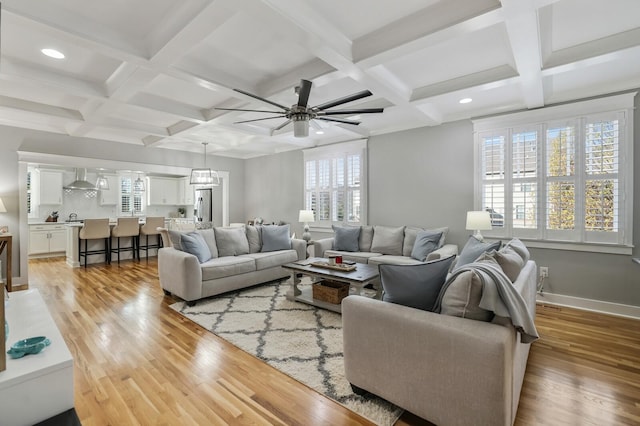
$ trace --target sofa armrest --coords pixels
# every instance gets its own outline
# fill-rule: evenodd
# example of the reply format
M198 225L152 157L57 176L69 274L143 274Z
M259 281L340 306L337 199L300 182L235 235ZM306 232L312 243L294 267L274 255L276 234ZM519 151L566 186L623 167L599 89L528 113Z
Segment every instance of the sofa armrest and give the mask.
M314 244L314 253L315 257L325 257L323 253L327 250L331 250L333 247L333 243L334 239L335 238L331 237L330 238L326 238L314 241L313 246Z
M165 247L158 250L158 272L160 284L163 289L187 301L197 300L202 298L202 271L197 257L191 254L169 247Z
M294 239L291 239L291 243L292 249L296 250L297 254L298 260L302 260L306 259L307 255L307 243L305 240L292 238Z
M349 296L342 301L342 312L345 372L347 380L352 384L384 398L436 424L473 424L510 425L512 417L512 384L513 350L516 340L516 333L512 328L490 323L437 314L360 296Z
M445 244L440 248L432 252L427 255L426 260L427 261L435 260L448 257L452 255L458 255L458 246L454 244Z

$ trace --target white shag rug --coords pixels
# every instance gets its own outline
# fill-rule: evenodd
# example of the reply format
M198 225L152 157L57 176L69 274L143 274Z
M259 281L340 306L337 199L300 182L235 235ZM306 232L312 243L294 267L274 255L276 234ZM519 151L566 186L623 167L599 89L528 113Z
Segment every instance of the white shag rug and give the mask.
M266 284L198 301L194 307L189 307L183 302L174 303L171 308L210 331L271 365L279 370L379 425L393 425L401 415L403 410L385 400L371 395L361 396L354 394L344 374L341 316L336 313L301 303L287 300L285 296L290 287L287 282Z

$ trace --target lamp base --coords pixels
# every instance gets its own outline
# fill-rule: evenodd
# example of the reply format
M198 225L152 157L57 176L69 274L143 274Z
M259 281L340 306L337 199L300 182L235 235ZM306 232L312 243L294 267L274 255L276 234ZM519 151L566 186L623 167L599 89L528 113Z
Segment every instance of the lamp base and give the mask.
M473 235L473 237L477 239L478 241L482 242L484 241L484 237L481 234L479 230L476 230Z
M309 227L308 223L305 223L304 227L304 231L302 235L302 239L308 243L311 239L311 235L309 231Z

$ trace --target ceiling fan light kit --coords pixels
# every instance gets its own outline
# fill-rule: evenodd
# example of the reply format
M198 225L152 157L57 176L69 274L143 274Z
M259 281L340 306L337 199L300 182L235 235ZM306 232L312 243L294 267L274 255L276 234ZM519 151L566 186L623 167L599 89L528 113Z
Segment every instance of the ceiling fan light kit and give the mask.
M370 91L366 90L316 106L308 107L308 101L312 85L311 81L303 79L294 91L298 94L298 102L290 107L284 106L254 94L238 89L233 90L281 109L281 111L276 111L230 108L215 108L219 110L251 112L257 112L275 114L279 114L275 116L248 120L238 121L233 124L245 123L282 118L287 120L271 130L271 134L287 126L288 124L293 123L294 137L307 137L309 134L309 124L314 119L353 125L359 125L361 121L332 117L335 115L350 115L374 113L382 113L385 108L367 108L344 110L330 110L330 108L361 99L373 95Z

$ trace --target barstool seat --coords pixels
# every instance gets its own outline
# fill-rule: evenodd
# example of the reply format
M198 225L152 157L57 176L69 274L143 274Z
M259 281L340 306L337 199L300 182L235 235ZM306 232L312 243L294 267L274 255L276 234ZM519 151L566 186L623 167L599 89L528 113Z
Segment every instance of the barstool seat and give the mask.
M98 254L105 254L105 263L110 263L110 227L108 218L102 219L85 219L82 227L79 232L78 259L81 262L84 256L84 267L87 268L87 259L89 255ZM99 239L104 239L104 248L102 249L88 250L88 240L97 240ZM84 241L84 251L82 248L82 241Z
M137 245L138 247L139 231L139 219L136 217L131 217L127 218L118 218L116 224L111 231L111 237L116 239L116 247L113 247L113 241L111 245L110 253L117 253L117 258L119 264L120 262L120 253L122 252L131 251L133 260L137 257L139 261ZM131 246L121 247L120 242L120 238L127 238L131 237Z
M157 228L163 228L165 225L165 217L147 217L145 222L146 223L140 226L140 236L145 238L144 245L139 242L138 247L139 250L144 250L146 255L146 259L148 259L148 253L149 249L158 249L163 247L160 232ZM151 244L149 242L149 236L156 236L156 242ZM138 257L140 260L140 255L138 251Z

